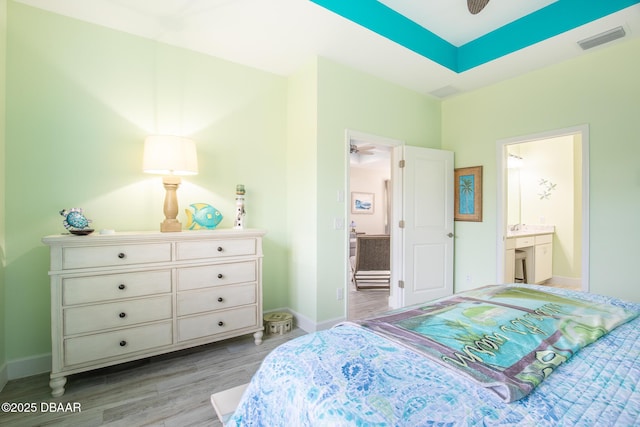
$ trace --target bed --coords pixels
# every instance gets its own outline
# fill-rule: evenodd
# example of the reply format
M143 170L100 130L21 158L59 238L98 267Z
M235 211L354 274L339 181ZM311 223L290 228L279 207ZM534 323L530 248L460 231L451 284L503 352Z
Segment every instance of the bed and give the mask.
M453 296L464 304L454 309L449 298L390 312L378 318L340 324L330 329L306 335L283 344L267 356L247 387L233 415L227 422L228 426L519 426L640 426L640 305L604 296L534 285L488 286ZM462 331L467 330L468 322L446 317L456 311L495 331L460 339ZM515 336L540 339L533 351L517 341ZM483 368L479 371L461 372L451 368L454 364L465 369L475 364ZM511 297L525 294L528 302L517 305ZM451 341L454 336L465 345L447 354L457 343ZM540 372L532 375L531 366L545 364ZM452 324L455 332L443 333L445 324ZM497 361L499 353L505 353L506 361ZM446 316L434 322L433 317L442 313ZM522 351L524 357L516 360L514 354ZM435 348L426 344L424 340L436 342ZM506 375L505 381L490 376ZM519 313L514 317L508 311L512 309Z

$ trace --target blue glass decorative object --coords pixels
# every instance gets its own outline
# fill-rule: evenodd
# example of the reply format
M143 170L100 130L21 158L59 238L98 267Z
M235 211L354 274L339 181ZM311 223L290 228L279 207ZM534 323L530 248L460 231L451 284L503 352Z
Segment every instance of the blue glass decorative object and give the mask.
M58 212L64 217L63 223L64 227L68 230L73 234L84 235L89 234L95 230L88 228L90 222L92 222L91 220L86 218L81 208L72 208L68 210L64 209Z

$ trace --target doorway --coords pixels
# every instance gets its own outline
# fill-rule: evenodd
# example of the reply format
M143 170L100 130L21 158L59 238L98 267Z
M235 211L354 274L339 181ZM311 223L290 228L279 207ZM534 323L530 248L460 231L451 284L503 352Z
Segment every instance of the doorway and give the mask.
M409 146L400 141L347 131L345 147L349 156L352 141L365 141L370 145L391 148L389 165L390 173L388 203L383 205L388 217L386 227L390 236L391 246L391 272L390 288L385 307L394 309L453 294L453 239L454 157L453 152L444 150ZM347 289L351 282L349 260L345 257L345 268ZM348 255L350 243L350 231L345 226L345 243ZM350 193L350 164L346 169L346 190ZM350 218L350 213L345 212L345 218ZM351 210L350 204L346 202L346 208ZM347 295L347 307L349 304L349 295ZM345 199L351 200L350 194Z
M537 228L554 227L553 277L549 283L564 287L578 288L588 292L589 268L589 141L588 125L497 141L498 188L497 255L497 277L499 283L504 283L506 259L505 240L510 230L524 227Z
M352 277L355 254L356 236L360 234L377 235L383 234L392 235L393 229L391 225L393 206L392 152L394 147L402 145L402 142L373 135L347 130L346 137L349 161L347 167L346 201L347 206L346 219L348 242L347 252L348 256L347 269L346 316L349 320L359 318L368 317L390 310L390 289L378 289L356 290ZM370 208L361 210L353 209L354 199L358 195L366 197L367 203L371 203ZM394 265L392 256L391 275L393 277Z

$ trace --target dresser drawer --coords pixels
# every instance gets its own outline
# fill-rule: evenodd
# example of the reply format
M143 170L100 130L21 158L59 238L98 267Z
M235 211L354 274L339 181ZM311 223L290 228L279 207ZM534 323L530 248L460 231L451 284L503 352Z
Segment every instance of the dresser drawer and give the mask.
M177 298L177 315L180 316L230 308L243 305L255 304L257 300L257 287L255 283L248 284L225 286L221 286L209 289L178 293Z
M89 305L64 309L63 318L64 332L65 336L82 333L98 331L106 329L128 326L146 322L168 319L172 319L172 302L171 295L166 296L122 301L97 305Z
M181 268L177 270L177 290L182 291L230 284L256 281L257 277L257 262L253 260L244 262L224 263L207 266Z
M189 260L209 258L219 258L235 256L248 256L257 254L257 239L229 239L227 240L208 240L184 242L177 242L176 247L176 256L178 260Z
M248 306L230 310L224 310L218 312L178 319L178 341L185 341L213 335L227 333L235 330L254 326L258 326L257 317L257 306Z
M171 243L151 243L147 244L127 244L117 245L64 247L62 251L62 265L63 269L71 269L112 266L140 264L143 263L166 262L171 261Z
M148 350L159 347L172 345L172 321L165 322L87 336L71 338L64 341L64 359L65 365L73 365L95 361L116 356L125 356L131 353Z
M172 291L170 270L157 270L140 272L66 278L62 278L62 295L63 305L69 305L113 300L118 299L168 293Z

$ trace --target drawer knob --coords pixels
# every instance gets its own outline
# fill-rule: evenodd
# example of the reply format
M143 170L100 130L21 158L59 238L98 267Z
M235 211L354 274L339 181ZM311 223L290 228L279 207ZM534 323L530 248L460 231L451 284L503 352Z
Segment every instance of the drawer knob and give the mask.
M121 252L121 253L118 254L118 258L123 259L126 257L126 254Z
M223 302L225 300L221 297L218 297L217 301L219 302Z
M223 250L223 248L219 246L217 249L218 252L222 252Z
M218 324L218 326L222 327L223 325L224 327L224 322L223 321L219 321Z
M118 287L118 289L123 290L126 288L125 284L120 284Z
M128 343L124 340L120 341L119 345L122 347L126 346L127 344Z
M220 279L224 278L223 277L223 274L220 273L216 276Z
M126 313L122 312L120 314L119 312L119 316L120 318L124 318L126 317Z

